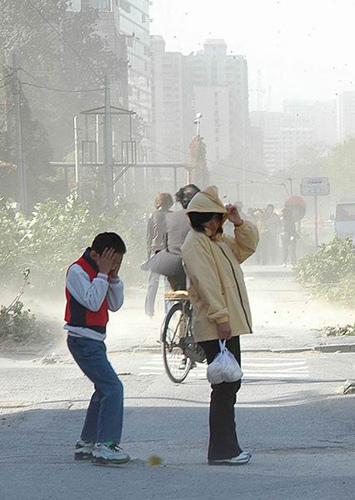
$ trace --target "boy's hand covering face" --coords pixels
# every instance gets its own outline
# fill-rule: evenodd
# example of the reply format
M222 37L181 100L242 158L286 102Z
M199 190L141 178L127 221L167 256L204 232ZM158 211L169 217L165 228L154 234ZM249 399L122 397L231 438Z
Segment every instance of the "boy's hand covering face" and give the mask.
M102 273L108 275L110 272L114 264L114 260L116 255L115 250L111 248L106 248L98 258L97 261L100 273Z
M121 254L115 253L112 266L110 271L109 273L109 277L113 277L113 278L117 277L123 260L123 255Z

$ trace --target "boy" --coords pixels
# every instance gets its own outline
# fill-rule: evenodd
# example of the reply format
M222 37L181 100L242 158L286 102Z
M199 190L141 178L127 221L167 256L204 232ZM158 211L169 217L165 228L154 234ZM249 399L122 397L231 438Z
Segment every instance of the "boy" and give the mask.
M126 249L124 242L117 234L107 232L98 235L80 259L69 267L66 283L66 295L67 301L65 317L66 324L64 328L68 331L68 347L76 362L87 377L94 383L95 391L90 402L80 440L76 443L74 459L79 460L91 460L95 463L106 465L118 465L129 462L130 458L119 446L122 434L123 416L123 386L107 358L105 341L108 318L108 311L118 311L124 303L123 282L119 279L118 274Z

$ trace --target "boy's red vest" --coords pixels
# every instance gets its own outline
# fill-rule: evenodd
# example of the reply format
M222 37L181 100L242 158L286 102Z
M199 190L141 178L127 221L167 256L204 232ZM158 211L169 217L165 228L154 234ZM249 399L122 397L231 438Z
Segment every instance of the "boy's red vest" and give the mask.
M65 316L65 320L69 326L88 328L102 334L106 334L106 326L109 318L108 315L108 305L106 297L101 307L97 312L91 311L81 304L72 296L66 287L66 298L67 300ZM71 265L77 264L87 273L91 281L96 278L99 272L97 264L90 257L91 248L88 248L80 259Z

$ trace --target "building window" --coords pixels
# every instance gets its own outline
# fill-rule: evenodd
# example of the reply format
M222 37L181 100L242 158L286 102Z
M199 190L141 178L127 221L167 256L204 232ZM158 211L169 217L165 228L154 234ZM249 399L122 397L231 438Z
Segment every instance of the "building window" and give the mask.
M122 9L129 13L131 12L131 5L125 0L121 0L120 5Z
M109 0L90 0L90 7L91 7L100 11L111 11L111 1Z
M69 11L81 11L81 0L68 0L67 5Z
M142 23L146 23L146 15L144 14L142 14Z

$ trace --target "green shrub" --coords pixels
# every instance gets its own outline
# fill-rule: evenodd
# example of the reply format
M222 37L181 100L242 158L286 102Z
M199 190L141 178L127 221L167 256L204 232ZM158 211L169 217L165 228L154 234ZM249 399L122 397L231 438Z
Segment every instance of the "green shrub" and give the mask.
M323 329L324 333L328 336L355 336L355 324L348 324L344 326L337 326L333 327L329 326Z
M44 324L39 322L29 309L25 309L24 303L20 300L25 288L29 282L29 270L26 270L23 274L23 284L20 291L11 303L8 306L0 305L0 344L24 344L48 342L49 338L49 333L48 329Z
M298 281L310 287L315 294L322 297L347 304L351 304L355 303L355 254L353 245L351 240L342 240L336 237L330 243L322 245L317 252L306 256L300 260L295 267L295 276Z
M127 254L123 263L122 277L128 279L128 285L146 278L140 270L140 265L145 257L145 235L146 227L144 210L140 209L136 205L115 207L114 213L110 215L105 214L95 215L90 211L88 203L79 200L74 194L68 197L64 205L52 200L36 205L32 214L27 218L16 212L13 206L4 200L0 200L0 227L3 237L0 244L0 273L8 279L2 280L3 286L8 287L10 282L17 286L16 277L23 268L31 268L31 284L36 291L48 293L64 289L65 272L70 264L77 259L98 233L105 231L114 231L120 233L127 245Z
M17 211L14 203L8 202L4 199L0 197L0 229L1 233L0 244L0 260L1 284L6 287L15 276L21 277L22 263L19 256L26 244L25 242L27 238L28 224L25 218Z

